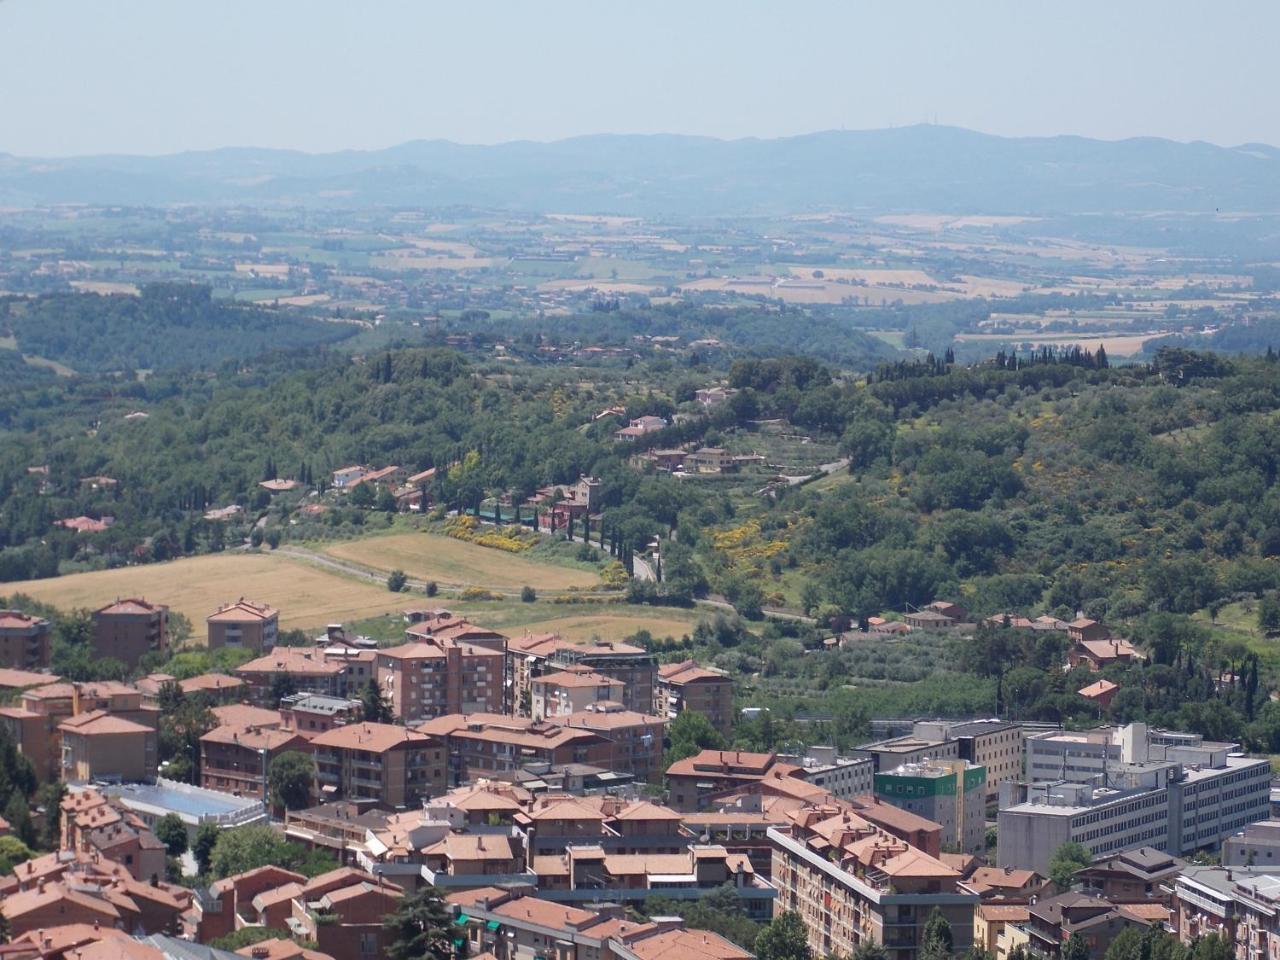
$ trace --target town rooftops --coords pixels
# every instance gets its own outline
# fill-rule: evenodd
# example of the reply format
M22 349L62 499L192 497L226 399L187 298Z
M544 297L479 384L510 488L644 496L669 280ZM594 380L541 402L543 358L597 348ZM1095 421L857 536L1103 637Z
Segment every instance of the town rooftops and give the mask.
M211 708L212 712L220 725L257 726L261 727L270 726L279 726L283 724L283 718L279 711L243 704L228 704Z
M168 609L165 605L152 603L142 598L120 598L94 612L98 616L150 616Z
M1098 681L1078 690L1077 693L1081 696L1091 699L1103 697L1119 689L1119 685L1105 679L1099 679Z
M242 597L235 601L222 605L212 614L206 618L208 623L247 623L268 621L278 616L278 611L267 604L253 602Z
M274 673L281 672L302 675L332 675L340 673L345 669L345 659L326 657L323 652L311 648L295 647L277 647L263 656L246 663L235 669L238 674Z
M569 728L552 722L513 717L497 714L477 713L468 715L450 714L427 721L415 728L426 735L470 737L480 739L499 738L512 745L540 748L552 748L589 738L596 738L595 742L599 742L599 735L590 730Z
M547 674L534 678L532 682L536 685L555 686L569 688L583 688L607 686L614 687L621 687L625 685L620 681L586 669L568 669L561 671Z
M398 725L364 722L335 728L317 735L310 741L314 748L348 749L358 749L376 753L381 753L405 745L421 746L430 742L430 736Z
M153 732L150 728L100 710L95 710L69 718L59 725L60 731L90 736L132 734L148 734Z
M589 705L583 710L554 718L555 722L564 726L577 727L593 730L609 730L648 725L663 725L667 722L666 718L645 714L635 711L626 710L623 705L614 701L599 701Z
M668 664L660 666L658 672L661 679L666 682L678 684L702 682L723 682L729 679L727 675L722 672L701 667L696 661L686 660L680 663Z
M753 956L749 951L710 931L672 929L634 940L628 940L627 950L640 960L750 960Z
M0 610L0 629L9 629L26 630L36 628L48 627L49 621L43 618L31 616L16 610Z
M580 929L591 924L597 916L595 912L532 897L521 897L498 905L488 909L493 914L538 926L555 930L571 930Z
M668 768L667 775L686 776L707 773L717 773L725 775L754 776L763 777L775 763L775 755L770 753L756 753L740 751L724 751L707 749L694 756L677 761Z
M231 744L254 750L275 750L302 736L295 731L282 729L278 727L238 726L224 725L216 727L200 737L201 742Z
M246 686L243 679L219 673L208 673L177 682L184 694L190 695L203 692L216 692L240 688Z
M60 676L14 669L0 668L0 688L11 689L22 689L55 683L61 679Z

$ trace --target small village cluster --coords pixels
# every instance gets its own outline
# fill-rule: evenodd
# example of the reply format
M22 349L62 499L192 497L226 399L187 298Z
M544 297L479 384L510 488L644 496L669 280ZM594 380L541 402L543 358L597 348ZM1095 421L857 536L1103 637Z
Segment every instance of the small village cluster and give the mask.
M574 643L554 634L507 636L439 608L406 609L404 642L383 647L333 626L308 646L279 646L279 610L242 597L208 613L205 644L255 655L232 673L182 678L152 673L131 682L68 683L49 673L50 624L18 611L0 612L0 687L14 705L0 708L0 724L44 781L63 780L70 789L59 810L62 849L20 864L0 882L0 911L12 942L0 946L2 960L235 957L201 944L251 926L271 934L238 954L268 960L366 960L388 949L384 917L425 884L442 890L451 913L458 955L515 960L748 960L750 951L674 916L642 917L648 898L691 904L716 891L728 892L745 916L762 921L789 910L800 915L815 956L848 956L865 944L881 944L892 960L916 960L928 920L939 911L950 925L957 954L973 945L1003 960L1018 953L1057 958L1073 933L1099 958L1124 930L1170 929L1186 942L1215 931L1270 955L1280 948L1280 822L1274 819L1270 763L1200 736L1133 724L1080 732L994 719L875 721L880 738L844 755L827 746L786 754L707 749L667 762L668 724L690 710L727 738L735 723L733 678L690 661L664 663L640 646L616 642ZM195 835L209 823L219 831L266 824L288 840L331 855L336 868L311 878L280 866L261 866L194 889L166 881L166 848L152 828L172 813ZM133 666L170 642L165 605L126 597L92 614L93 651ZM200 739L199 784L169 780L157 757L161 702L174 689L208 704L215 723ZM992 618L990 626L1066 632L1070 664L1098 668L1139 654L1095 621L1028 620L1011 614ZM267 787L270 763L290 751L310 755L316 772L307 805L277 807ZM900 626L871 621L872 633L974 628L963 608L941 601L906 615ZM1064 880L1056 856L1068 842L1081 844L1091 857ZM370 720L362 696L374 685L391 716ZM1190 862L1205 850L1221 855L1221 866Z

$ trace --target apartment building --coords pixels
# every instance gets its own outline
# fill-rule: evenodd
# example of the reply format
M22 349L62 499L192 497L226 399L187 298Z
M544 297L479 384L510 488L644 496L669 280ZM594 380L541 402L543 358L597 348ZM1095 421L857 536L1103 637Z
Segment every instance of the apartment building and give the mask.
M555 722L567 727L587 730L609 740L607 765L609 769L630 774L640 781L656 783L660 781L663 771L661 766L665 721L662 717L643 714L628 710L619 702L604 700L587 705L584 709L555 718Z
M624 686L620 681L580 666L543 674L533 679L531 685L531 716L536 720L555 718L583 711L590 705L600 701L620 701L624 694Z
M505 702L504 678L506 650L459 641L442 636L431 636L417 642L377 650L375 665L377 681L397 718L410 725L449 714L502 712Z
M924 763L911 763L874 774L875 798L941 825L941 842L945 848L971 854L983 853L985 847L986 768L971 766L965 759Z
M225 648L248 649L260 654L270 651L276 644L279 630L279 614L276 609L264 603L253 602L242 597L235 601L222 605L206 618L207 630L207 645L210 650Z
M74 715L59 725L61 740L61 780L70 783L83 783L95 781L137 782L155 780L158 762L156 729L98 710Z
M316 648L298 647L276 647L271 651L236 668L235 674L249 684L249 694L256 704L275 706L271 695L277 675L285 674L290 677L296 692L320 694L333 697L344 697L358 694L375 672L375 651L341 647Z
M913 734L891 738L862 745L853 751L854 756L866 757L872 760L876 772L893 769L904 764L959 759L959 741L931 735L917 736Z
M119 599L92 613L92 645L97 656L101 658L113 658L121 661L131 668L137 667L143 656L154 651L164 651L168 645L167 606L150 602L142 598Z
M1022 780L1024 776L1024 731L1021 725L995 719L981 719L968 721L917 721L913 727L913 735L920 738L956 742L958 758L986 769L986 798L989 803L997 799L1001 782Z
M1173 882L1173 930L1183 944L1190 945L1202 937L1215 933L1234 946L1235 956L1241 960L1264 960L1280 955L1280 877L1270 867L1250 868L1223 866L1187 866Z
M448 758L449 783L454 786L479 777L510 779L524 766L532 763L561 764L588 764L604 767L609 761L613 744L605 737L588 729L568 727L549 722L489 713L453 714L427 721L416 728L420 733L439 739L444 743Z
M23 731L23 751L36 765L38 775L43 779L61 779L63 761L61 724L71 718L95 710L157 730L159 711L143 704L143 693L131 686L111 680L92 683L55 683L29 689L21 693L21 711L39 716L44 733L38 731L34 722L26 715L11 718ZM38 757L42 746L45 752L43 758Z
M947 864L874 826L847 805L837 801L819 806L805 805L788 813L790 825L768 830L773 852L771 881L778 891L775 912L795 911L803 918L814 955L849 956L862 944L882 945L891 960L914 960L919 954L925 923L936 908L951 925L955 953L964 953L972 944L974 910L980 899L960 886L961 874Z
M521 890L510 890L488 887L450 895L448 899L458 916L454 919L463 933L469 954L493 957L497 960L532 960L554 956L558 960L751 960L752 953L709 931L685 930L679 918L663 918L642 923L628 919L618 905L573 905L556 903Z
M89 788L76 793L69 793L60 803L60 834L63 850L120 864L134 879L146 882L165 877L167 853L165 846L136 814L112 800L96 789Z
M874 762L868 757L841 757L834 746L810 746L804 755L779 755L779 760L802 769L805 781L825 789L837 798L846 799L872 794L874 790Z
M507 643L507 682L511 691L510 702L512 712L518 716L531 716L532 680L545 673L557 672L571 666L583 667L620 682L624 685L621 701L628 710L642 713L655 712L663 716L663 711L653 711L657 668L656 657L642 648L619 642L600 641L588 644L573 643L554 633L508 638Z
M52 732L47 717L22 707L0 707L0 729L4 730L21 754L32 762L38 779L43 782L60 777L61 755L51 749ZM55 757L57 762L55 769L54 762Z
M659 666L655 684L653 713L671 720L687 709L703 714L719 732L726 736L732 732L734 681L727 673L702 667L690 659L683 662Z
M360 716L362 707L360 700L317 694L301 693L282 698L279 709L280 725L287 729L297 731L306 735L322 732L356 721Z
M1180 857L1213 846L1245 826L1268 816L1271 774L1268 760L1224 756L1220 767L1194 769L1172 762L1152 762L1114 766L1107 776L1111 786L1064 782L1031 784L1003 796L998 819L999 838L998 861L1001 866L1021 867L1046 873L1053 853L1064 841L1081 842L1096 858L1146 845Z
M403 895L400 888L368 873L348 868L340 868L308 880L292 899L292 911L287 924L292 939L313 941L323 954L353 960L377 960L384 957L394 935L383 926L383 918L396 910Z
M803 777L802 768L778 762L775 754L738 751L703 750L699 754L675 762L667 768L666 777L672 808L681 811L695 811L703 808L708 800L715 795L748 785L755 784L769 777Z
M440 739L396 725L366 722L339 727L319 734L310 741L315 759L319 792L324 799L371 800L388 809L401 809L445 792L448 767L445 743Z
M51 631L49 621L43 618L33 617L16 610L0 609L0 667L21 671L34 671L48 667L50 660Z
M267 782L271 762L278 756L288 751L310 752L309 740L296 731L275 727L224 725L213 729L200 738L201 770L201 786L206 789L264 801L268 795Z

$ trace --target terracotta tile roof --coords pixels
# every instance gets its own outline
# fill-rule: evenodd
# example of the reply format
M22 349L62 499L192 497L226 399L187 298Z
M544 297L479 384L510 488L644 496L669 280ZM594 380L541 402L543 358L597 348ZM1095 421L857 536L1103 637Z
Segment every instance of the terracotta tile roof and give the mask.
M334 728L319 734L311 740L313 748L358 749L376 753L381 753L405 744L423 746L431 743L431 737L398 725L363 722Z
M4 668L0 668L0 688L13 689L21 689L40 686L55 683L62 678L56 675Z
M283 718L278 710L271 710L245 704L229 704L210 708L220 725L247 726L279 726L283 724Z
M663 726L668 722L666 718L623 709L612 709L616 704L609 701L602 701L594 706L609 705L610 709L589 709L548 719L554 723L591 730L614 730L622 728L648 726Z
M482 887L469 890L451 893L445 898L447 903L464 906L470 906L490 902L510 896L510 891L495 887Z
M265 727L230 725L221 725L199 737L202 743L234 744L248 749L274 751L287 747L296 740L298 746L305 745L306 738L296 731L283 729L278 727Z
M913 848L910 848L905 852L882 863L880 867L888 876L958 878L958 872L935 858Z
M565 670L540 676L533 679L533 685L554 686L569 688L582 688L607 686L620 689L625 686L621 681L590 671Z
M533 897L522 897L491 908L490 912L517 922L523 922L557 930L578 929L590 923L597 916L594 912L548 901Z
M696 661L687 660L679 663L663 665L659 667L659 674L662 680L666 682L680 684L694 682L732 682L732 679L722 672L701 667Z
M715 774L746 777L763 776L775 759L773 754L738 751L703 750L698 754L675 762L667 770L668 775L688 776L711 775Z
M644 937L629 943L630 951L642 960L751 960L753 954L711 931L695 930L669 930L650 936Z
M1126 903L1118 906L1119 912L1129 914L1145 922L1149 923L1153 921L1161 923L1168 922L1170 918L1170 910L1168 906L1158 902L1148 903Z
M33 617L15 610L0 610L0 629L28 629L39 626L47 627L50 623L43 618Z
M1020 889L1041 879L1035 871L1024 869L1009 869L994 867L980 867L971 874L966 883L974 888L980 886L986 889Z
M209 623L239 623L268 621L278 616L278 611L267 604L257 603L241 597L237 601L220 606L217 611L206 618Z
M304 890L301 884L294 882L265 890L254 897L252 903L255 910L261 912L279 903L290 901Z
M216 691L245 687L246 683L243 679L219 673L209 673L179 681L179 687L186 694L191 694L199 692Z
M232 890L256 880L261 877L269 877L275 880L276 885L291 883L307 883L305 876L275 865L266 865L261 867L253 869L221 879L212 884L211 889L215 895L220 896Z
M1095 698L1107 695L1112 692L1119 689L1119 685L1105 679L1101 679L1096 682L1078 690L1078 694L1087 698Z
M423 853L429 855L433 854L447 856L450 860L509 861L516 857L508 835L463 834L451 833L438 843L424 849Z
M415 729L425 734L436 736L453 736L478 740L495 741L537 749L553 749L577 742L597 743L604 740L603 736L586 729L561 726L552 721L535 721L529 718L519 718L496 714L477 713L468 715L456 714L447 715L424 722Z
M99 915L113 924L120 919L120 913L115 906L101 898L74 890L60 882L45 883L43 890L34 888L9 894L0 901L0 912L12 922L30 913L55 910L57 904L64 903Z
M621 821L684 820L684 815L668 807L647 801L636 801L613 814L613 819Z
M39 931L34 930L13 939L12 944L36 944L38 931L40 936L42 956L55 956L78 947L86 948L82 951L82 955L104 958L112 955L100 953L90 954L87 948L90 944L96 944L103 941L113 943L123 940L130 940L129 934L113 927L83 923L74 923L44 928Z
M605 814L571 798L553 801L529 811L524 815L534 822L543 821L585 820L602 821L606 819Z
M140 598L123 598L116 601L96 611L97 615L149 615L169 609L164 605L152 603Z
M418 642L413 642L394 647L382 648L377 651L378 657L389 657L400 660L434 659L447 657L446 648L436 643Z
M297 647L277 647L267 654L237 667L235 672L242 675L249 674L284 672L301 675L331 675L341 673L345 668L345 661L326 658L322 653L311 648Z
M378 879L374 875L352 867L340 867L318 875L305 882L302 889L304 899L310 900L330 891L355 884L374 882Z
M72 717L60 724L58 729L66 733L73 733L90 736L120 734L149 734L154 732L150 728L100 710L96 710Z
M306 948L290 940L271 938L239 949L235 952L240 956L260 958L260 960L335 960L330 954Z

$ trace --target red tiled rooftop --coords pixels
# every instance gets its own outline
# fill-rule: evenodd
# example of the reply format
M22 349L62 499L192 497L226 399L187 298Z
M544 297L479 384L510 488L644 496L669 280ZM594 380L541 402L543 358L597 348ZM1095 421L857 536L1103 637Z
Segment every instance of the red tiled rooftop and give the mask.
M431 738L425 734L398 725L363 722L334 728L319 734L311 740L313 748L358 749L376 753L380 753L404 744L424 745L431 742Z

